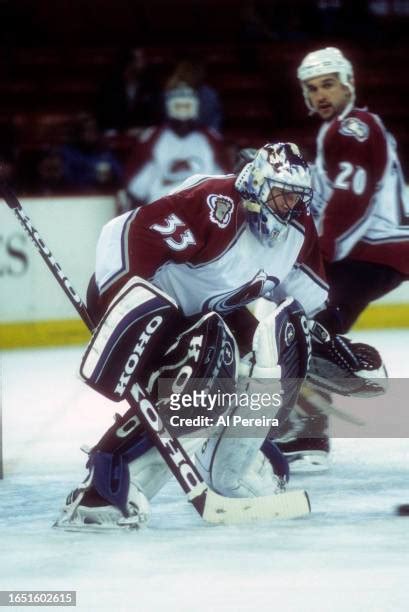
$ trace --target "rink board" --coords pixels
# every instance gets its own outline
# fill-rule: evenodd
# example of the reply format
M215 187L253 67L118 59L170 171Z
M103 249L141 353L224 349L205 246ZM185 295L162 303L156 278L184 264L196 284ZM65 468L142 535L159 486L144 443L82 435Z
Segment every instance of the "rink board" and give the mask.
M52 346L84 344L90 335L73 307L47 268L12 212L3 205L0 209L0 349L42 346ZM85 299L87 285L94 268L96 243L102 226L115 215L115 202L113 197L86 197L22 199L22 204L29 217L78 293ZM381 300L371 305L359 319L355 329L409 328L409 281Z
M78 319L78 315L50 272L11 210L4 206L0 206L0 348L13 348L35 346L51 346L84 343L89 335L83 323ZM25 212L79 295L85 300L87 286L95 265L95 248L102 226L115 215L115 201L113 197L93 196L85 197L29 198L20 200Z

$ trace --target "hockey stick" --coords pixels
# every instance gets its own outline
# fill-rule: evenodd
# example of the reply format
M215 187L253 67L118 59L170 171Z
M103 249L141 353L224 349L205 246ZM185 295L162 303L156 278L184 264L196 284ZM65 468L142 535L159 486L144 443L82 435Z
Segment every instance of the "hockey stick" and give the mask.
M154 444L190 501L203 519L211 523L223 523L228 524L249 522L256 520L268 520L274 518L291 518L307 515L310 511L309 497L305 491L296 491L255 498L228 498L218 494L208 487L178 440L170 435L166 429L153 402L149 398L148 393L135 383L131 388L127 400L148 432ZM0 194L8 205L14 212L18 220L33 242L51 272L91 333L95 326L82 300L75 290L25 212L16 196L6 184L0 182Z

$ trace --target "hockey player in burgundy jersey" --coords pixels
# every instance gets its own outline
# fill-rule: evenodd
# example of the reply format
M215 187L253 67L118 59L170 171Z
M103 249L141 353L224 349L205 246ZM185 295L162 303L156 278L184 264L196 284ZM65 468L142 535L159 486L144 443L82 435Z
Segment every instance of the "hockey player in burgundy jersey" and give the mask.
M323 328L306 321L322 308L327 294L315 228L309 210L312 194L309 168L294 144L280 143L266 145L257 152L254 160L244 166L238 176L194 176L177 190L147 207L141 207L112 220L103 228L97 247L95 280L91 283L88 303L92 315L99 323L81 364L81 375L88 384L115 402L125 398L135 381L157 398L159 377L165 376L184 388L189 380L205 380L209 396L217 381L228 380L249 395L271 380L278 381L283 403L266 407L269 417L286 415L291 409L310 363L342 362L342 371L362 388L361 369L368 369L367 353L363 362L361 347L327 334ZM89 476L81 486L69 496L58 527L129 527L142 525L150 511L148 502L170 477L168 469L129 409L90 451L88 462ZM250 436L232 436L229 424L220 424L205 444L198 438L182 439L189 451L196 452L197 466L206 482L220 494L231 498L267 495L280 491L288 475L282 456L268 438L272 419L265 419ZM368 346L371 369L380 369L379 355ZM243 408L236 403L231 409L235 417ZM310 332L316 348L311 351Z
M332 332L343 333L347 332L369 302L385 294L409 277L409 198L405 186L400 162L397 155L395 139L386 130L380 118L367 110L354 107L355 87L352 65L337 48L326 48L306 55L297 71L307 105L311 112L318 113L323 122L317 138L317 158L313 174L315 195L312 206L312 211L317 223L320 245L330 286L329 305L325 312L325 323Z
M326 309L319 314L319 319L331 333L346 333L369 303L392 290L409 277L409 200L393 136L387 132L380 118L367 110L355 107L355 84L352 65L337 48L325 48L308 54L298 68L298 75L307 107L311 113L317 113L323 121L317 140L317 156L313 173L314 196L312 210L317 225L319 240L329 286L329 301ZM316 423L321 419L312 405L316 402L325 408L331 398L315 394L309 398L301 396L302 410L315 416ZM307 448L309 440L299 441L281 446L295 453ZM312 447L324 451L328 446L325 436L311 441Z

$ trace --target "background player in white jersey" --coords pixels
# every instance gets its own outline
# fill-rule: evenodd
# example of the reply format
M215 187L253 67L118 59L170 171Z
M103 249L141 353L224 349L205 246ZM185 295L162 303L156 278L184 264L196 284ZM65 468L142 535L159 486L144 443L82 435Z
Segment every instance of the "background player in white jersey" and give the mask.
M319 235L319 241L329 285L328 305L318 318L331 333L346 333L369 303L394 289L404 280L409 278L409 200L394 139L386 130L380 118L367 110L355 107L355 83L352 65L339 49L330 47L309 53L300 64L297 74L308 110L319 115L323 122L317 138L317 154L313 175L314 196L312 209ZM325 419L318 416L316 406L326 407L331 398L315 394L300 397L302 411L314 416L316 438L310 438L306 432L299 432L298 440L290 440L281 447L299 457L307 449L326 452L329 448L326 435L319 436L320 429L325 423Z
M138 205L150 203L165 195L178 186L191 175L200 173L209 175L223 173L226 168L226 152L223 138L215 130L199 126L199 97L197 92L190 87L181 85L166 91L164 104L165 120L161 125L149 128L141 133L131 155L127 168L126 198L120 197L124 210Z
M116 402L124 398L135 380L158 399L157 381L162 374L175 380L189 368L191 379L205 380L212 391L217 380L226 379L234 384L239 370L239 385L244 376L246 393L260 380L278 379L283 389L283 404L268 406L269 415L283 418L293 405L311 357L310 334L305 316L312 317L322 306L327 296L315 228L308 209L312 196L309 168L294 144L282 143L263 146L238 175L192 177L177 191L148 206L144 206L111 220L103 229L98 243L95 278L90 287L88 303L93 318L100 323L82 361L81 374L88 384ZM89 476L83 485L69 496L58 526L136 526L145 521L149 511L148 500L161 488L170 475L157 450L153 448L142 427L136 425L135 417L129 409L90 451L88 462ZM273 445L266 441L270 427L267 422L249 437L232 438L226 425L219 428L207 444L197 450L200 440L193 438L187 442L190 451L196 450L198 465L209 485L224 496L241 497L265 495L279 491L286 476L285 466L277 466ZM360 359L361 349L342 339L323 334L323 329L311 324L313 338L312 361L318 353L322 364L341 357L348 380L365 387L367 383L360 378L360 371L367 367ZM377 352L369 347L373 368L382 366ZM254 316L245 306L255 302Z

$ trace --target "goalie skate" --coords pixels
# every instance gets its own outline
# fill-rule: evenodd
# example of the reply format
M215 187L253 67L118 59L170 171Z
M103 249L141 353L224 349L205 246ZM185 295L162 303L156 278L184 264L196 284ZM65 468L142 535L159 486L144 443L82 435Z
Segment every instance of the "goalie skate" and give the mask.
M150 511L150 506L148 501L144 494L132 482L130 485L127 504L127 517L117 508L110 504L100 505L92 505L85 501L85 495L89 488L90 476L86 481L68 495L65 506L63 507L61 515L57 520L53 526L68 531L82 531L133 530L144 526L148 522Z
M330 446L328 437L325 436L321 438L298 438L278 443L279 448L284 454L289 464L290 468L291 474L298 473L307 473L328 471L330 464Z
M280 450L285 456L289 464L291 474L297 473L322 472L330 469L330 441L328 435L328 412L332 407L331 395L320 390L312 390L309 385L304 384L295 407L285 425L289 429L281 432L281 436L275 441Z

